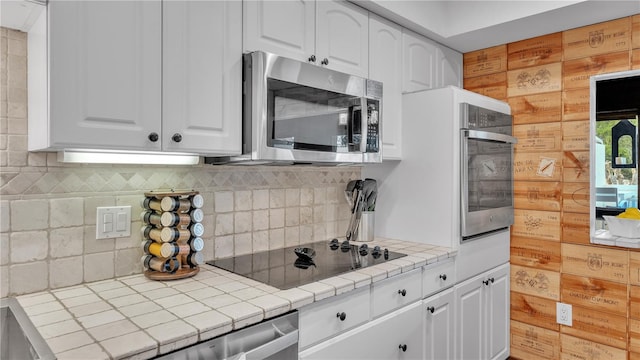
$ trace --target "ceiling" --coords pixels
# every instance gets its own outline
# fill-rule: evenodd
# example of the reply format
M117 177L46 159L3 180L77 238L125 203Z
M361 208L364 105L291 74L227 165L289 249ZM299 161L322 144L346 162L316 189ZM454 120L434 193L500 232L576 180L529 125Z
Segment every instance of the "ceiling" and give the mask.
M512 0L508 1L484 0L353 0L359 5L392 20L405 27L462 53L584 26L640 13L640 0Z

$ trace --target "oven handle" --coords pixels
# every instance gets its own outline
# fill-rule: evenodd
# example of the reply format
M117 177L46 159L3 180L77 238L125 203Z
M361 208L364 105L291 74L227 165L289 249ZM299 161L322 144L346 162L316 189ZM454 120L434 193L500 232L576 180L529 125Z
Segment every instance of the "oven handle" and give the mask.
M463 133L466 138L485 140L504 143L515 144L517 143L517 139L511 136L498 133L482 131L475 130L463 129Z

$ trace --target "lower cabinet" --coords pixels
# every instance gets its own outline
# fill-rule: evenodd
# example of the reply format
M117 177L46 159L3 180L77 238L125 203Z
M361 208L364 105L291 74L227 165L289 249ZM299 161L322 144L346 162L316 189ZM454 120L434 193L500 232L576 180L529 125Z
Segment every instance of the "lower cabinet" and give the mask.
M370 360L375 359L387 360L396 359L423 359L423 331L421 319L423 315L423 301L418 301L372 321L301 352L299 357L301 360L354 359Z
M506 359L509 354L509 329L510 301L509 263L499 266L467 280L454 287L455 299L457 306L455 330L456 334L455 359Z
M423 300L424 320L424 360L431 360L453 359L454 349L454 329L455 323L454 319L455 309L455 299L453 287Z

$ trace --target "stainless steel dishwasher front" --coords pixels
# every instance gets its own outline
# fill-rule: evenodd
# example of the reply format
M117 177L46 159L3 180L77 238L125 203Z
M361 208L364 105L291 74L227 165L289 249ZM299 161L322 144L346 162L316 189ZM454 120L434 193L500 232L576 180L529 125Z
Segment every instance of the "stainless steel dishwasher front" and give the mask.
M298 312L294 311L275 318L264 321L258 324L229 333L191 346L171 353L161 355L155 359L164 360L273 360L281 360L298 359Z

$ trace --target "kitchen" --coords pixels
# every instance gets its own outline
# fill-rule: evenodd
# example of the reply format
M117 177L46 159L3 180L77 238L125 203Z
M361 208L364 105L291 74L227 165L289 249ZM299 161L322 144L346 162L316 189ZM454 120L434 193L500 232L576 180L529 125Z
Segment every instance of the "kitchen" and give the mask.
M55 153L26 152L26 34L3 29L3 67L3 87L8 100L3 99L3 115L2 184L2 272L1 297L34 293L141 274L140 236L95 240L95 207L132 205L132 215L141 213L140 200L144 191L170 188L199 190L204 197L204 258L211 259L300 244L301 239L321 240L344 235L351 213L342 193L348 181L365 177L360 167L289 167L189 166L79 165L58 163ZM516 222L512 229L512 268L546 275L553 283L548 294L512 287L511 297L512 357L531 358L527 334L535 334L540 349L549 349L546 358L558 357L562 351L583 351L572 340L609 354L633 353L633 295L615 294L624 304L630 301L630 309L617 310L596 324L586 322L589 305L574 306L574 328L558 325L555 321L555 301L571 302L560 286L561 282L572 280L571 274L561 273L564 251L581 250L588 241L588 216L577 205L563 211L564 199L581 183L561 173L559 163L555 172L543 182L535 174L525 173L514 179L525 187L538 186L541 194L552 193L546 207L533 207L516 194ZM537 129L550 132L560 148L543 149L545 154L572 169L576 166L563 160L562 151L567 149L587 151L579 141L566 141L584 133L588 113L574 111L563 113L562 99L580 99L581 90L589 87L583 83L553 90L552 104L541 106L542 113L518 104L529 94L510 95L507 45L520 45L511 39L480 45L482 41L493 41L480 36L474 48L465 51L464 87L509 102L515 117L514 134L520 139L527 136L528 124L543 122ZM604 20L626 19L631 42L627 50L627 60L607 66L607 72L638 68L638 15L637 4L635 9ZM523 221L532 214L547 219L539 233L527 234ZM551 63L562 64L562 42L553 41ZM616 334L614 344L597 337L602 323L611 324L607 332ZM549 26L519 40L592 24L586 23L553 30ZM516 163L538 157L538 153L522 152L516 147ZM392 135L388 137L385 129L385 154L393 155ZM604 255L618 256L633 252L612 248ZM131 228L138 229L143 225L135 216ZM477 59L488 59L477 66L474 73L473 62ZM243 32L239 22L228 26L236 26L237 35ZM406 26L416 27L415 21L408 21ZM513 339L524 339L514 346ZM456 80L462 85L461 73ZM492 34L497 39L505 34ZM382 14L400 23L389 14Z

